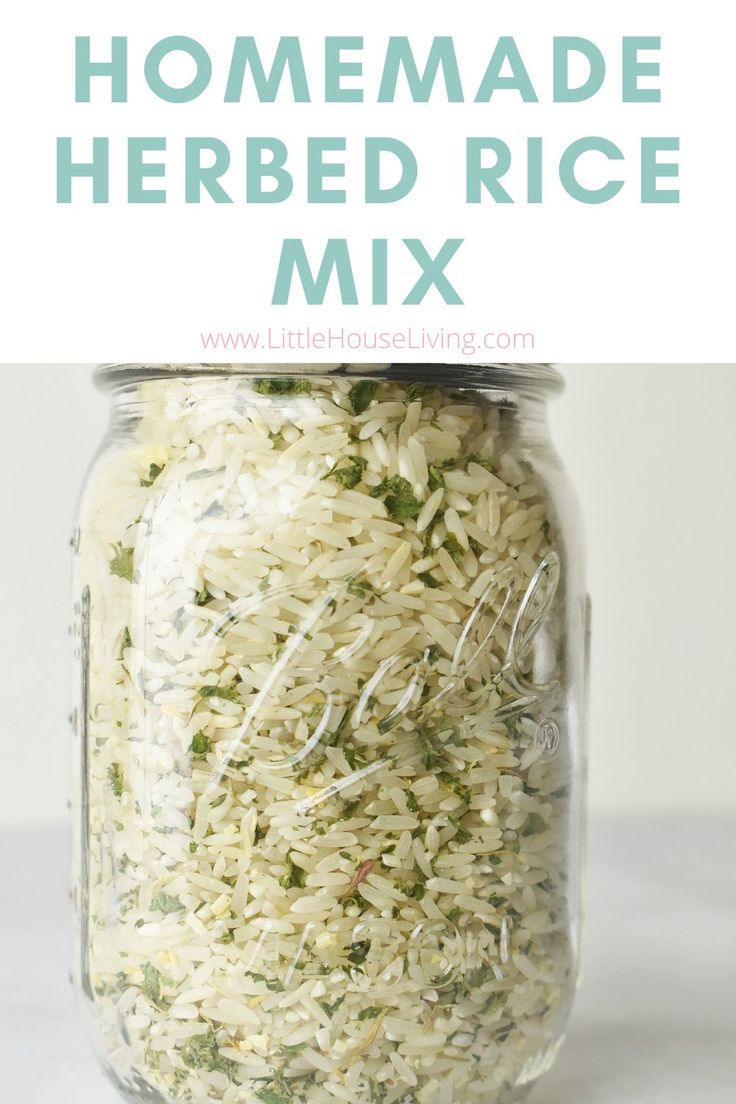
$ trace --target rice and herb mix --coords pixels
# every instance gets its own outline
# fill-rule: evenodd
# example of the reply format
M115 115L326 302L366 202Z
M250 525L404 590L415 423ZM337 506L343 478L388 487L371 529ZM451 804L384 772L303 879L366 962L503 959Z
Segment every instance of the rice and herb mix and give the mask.
M574 972L567 883L568 767L554 711L565 651L554 598L559 570L555 526L544 490L516 449L510 413L472 392L347 377L195 376L142 381L118 399L124 429L97 461L84 499L76 550L83 673L80 704L84 811L81 983L94 1003L110 1072L130 1098L251 1104L502 1101L548 1065L566 1013Z

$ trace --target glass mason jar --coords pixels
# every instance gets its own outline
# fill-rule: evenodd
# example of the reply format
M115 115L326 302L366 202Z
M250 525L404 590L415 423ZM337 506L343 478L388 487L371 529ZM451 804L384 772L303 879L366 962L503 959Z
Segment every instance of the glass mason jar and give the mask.
M134 366L104 367L98 377L113 399L110 427L84 490L75 542L78 686L77 976L106 1070L127 1100L285 1104L497 1103L517 1099L554 1060L577 980L586 619L579 518L546 428L545 399L561 382L548 366Z

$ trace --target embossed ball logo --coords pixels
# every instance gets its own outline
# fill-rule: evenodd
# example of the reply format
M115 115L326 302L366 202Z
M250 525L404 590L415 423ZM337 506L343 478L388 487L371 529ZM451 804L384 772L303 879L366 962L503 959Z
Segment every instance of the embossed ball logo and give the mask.
M332 747L343 752L351 769L301 797L294 808L299 820L312 826L331 797L352 800L369 783L377 783L383 770L411 767L421 776L437 769L446 754L451 768L453 751L469 721L461 712L471 689L490 724L501 722L515 730L517 719L533 724L528 741L552 756L561 742L559 727L549 714L538 715L554 701L559 685L538 680L539 669L529 658L555 596L559 575L559 558L549 552L523 590L508 568L496 575L470 607L453 652L438 669L438 649L406 646L375 660L374 621L366 610L377 592L359 574L327 585L317 600L306 601L299 586L276 586L232 603L200 640L200 662L205 672L224 634L261 624L282 625L285 609L300 611L279 646L275 662L270 664L205 791L214 793L228 770L246 758L265 777L291 777L296 788L306 767L316 771ZM500 930L491 930L479 919L460 930L448 919L422 921L406 940L386 916L363 918L326 940L318 925L306 922L296 954L284 963L279 930L266 922L247 967L289 991L307 978L340 968L355 990L378 989L387 992L402 985L408 976L424 988L441 991L470 975L503 984L512 940L512 920L504 916ZM349 640L325 653L318 667L309 660L309 649L323 640L339 643L346 614L352 618ZM289 703L296 687L304 687L311 706L306 721L290 722ZM370 725L376 757L364 759L359 746L347 757L349 739ZM365 670L351 699L345 700L346 671Z

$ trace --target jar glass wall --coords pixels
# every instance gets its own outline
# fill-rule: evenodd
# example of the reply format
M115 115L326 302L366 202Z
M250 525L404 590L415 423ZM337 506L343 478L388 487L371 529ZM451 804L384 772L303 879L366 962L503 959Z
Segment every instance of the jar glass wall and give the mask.
M545 395L555 381L548 368L405 366L341 369L203 366L115 367L102 376L112 391L112 423L84 490L75 545L78 652L78 981L106 1069L127 1099L282 1104L501 1101L515 1099L550 1065L562 1036L577 972L583 755L581 718L585 675L585 601L576 507L546 432Z

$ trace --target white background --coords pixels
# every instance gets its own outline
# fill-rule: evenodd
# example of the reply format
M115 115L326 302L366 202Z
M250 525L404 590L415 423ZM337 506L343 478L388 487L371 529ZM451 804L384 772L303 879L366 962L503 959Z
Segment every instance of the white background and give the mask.
M8 26L0 36L0 68L5 164L0 177L0 227L4 258L0 271L0 358L7 360L100 360L111 347L119 360L201 360L200 332L273 326L430 327L536 332L536 347L501 359L592 361L721 361L734 359L730 268L734 155L725 106L731 101L732 41L725 27L726 5L704 0L695 7L666 0L620 0L615 4L591 4L586 0L499 2L484 7L470 1L404 0L398 5L348 5L329 0L310 6L288 0L258 6L159 0L153 5L73 0L65 4L31 1L8 9ZM421 237L434 252L447 236L467 239L447 271L466 300L466 307L444 307L433 292L415 309L395 306L416 276L416 265L398 253L388 307L311 307L269 308L280 243L285 236L302 236L311 250L330 237L347 236L353 244L360 292L367 290L369 239L386 236L392 254L401 237ZM514 35L539 96L539 104L522 104L515 93L498 92L489 104L410 104L376 105L376 93L387 36L408 33L422 64L432 35L454 34L470 101L499 34ZM280 34L302 35L314 102L308 105L221 102L234 35L255 34L268 60ZM515 154L509 187L519 196L525 137L544 136L545 201L541 206L464 203L463 147L467 134L503 137ZM189 105L158 102L142 82L143 59L155 41L172 34L187 34L207 45L215 70L209 91ZM624 150L626 186L614 202L584 207L563 194L557 176L558 155L569 142L588 133L608 137ZM365 208L360 197L362 136L394 134L413 146L421 167L417 189L400 204ZM592 101L551 105L551 39L564 33L589 37L603 49L609 64L606 85ZM184 135L220 136L233 150L230 206L185 207L182 198L182 140ZM287 142L296 182L294 198L283 205L248 207L243 201L243 139L248 135L274 134ZM87 181L75 183L76 202L62 208L55 203L55 139L72 136L77 157L86 159L92 135L111 137L111 204L91 206ZM129 36L129 103L109 104L109 81L94 83L92 104L74 104L74 36L91 34L95 57L107 57L111 33ZM320 104L321 44L325 34L364 34L364 105ZM305 206L305 135L348 135L347 205ZM124 200L125 139L131 135L166 135L166 206L127 206ZM681 204L642 206L638 201L638 148L641 135L679 135ZM619 52L622 35L661 35L662 104L621 104ZM592 163L582 172L592 184L599 175ZM346 359L315 352L300 359Z
M736 808L736 744L733 719L736 527L734 506L736 366L634 366L563 366L568 390L550 407L554 437L579 492L586 522L593 619L590 804L594 813L649 814L730 813ZM0 487L4 524L0 547L3 788L0 824L64 819L70 777L68 713L71 681L70 645L65 631L69 620L69 539L78 487L105 428L107 400L91 386L89 365L0 366L5 415L0 445Z

